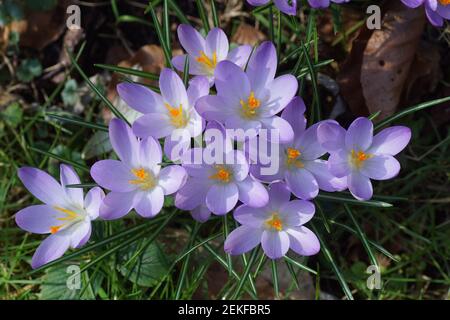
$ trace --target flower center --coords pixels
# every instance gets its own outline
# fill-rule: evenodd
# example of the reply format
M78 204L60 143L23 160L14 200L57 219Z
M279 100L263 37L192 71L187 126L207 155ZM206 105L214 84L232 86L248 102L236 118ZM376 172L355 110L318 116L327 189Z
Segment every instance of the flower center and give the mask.
M172 125L177 128L181 128L186 126L188 121L187 120L183 111L182 105L181 105L177 108L172 107L172 106L167 103L164 104L168 112Z
M139 169L131 169L131 171L136 178L136 179L132 180L128 180L130 184L137 185L140 189L145 191L146 190L152 189L155 185L155 180L152 174L146 170L142 168L137 168Z
M208 178L215 180L222 181L220 182L226 183L230 182L232 174L231 173L229 169L222 165L216 165L215 168L216 172Z
M450 5L450 0L439 0L440 4L444 6Z
M283 223L281 219L280 218L278 213L274 212L269 219L266 220L265 223L268 229L279 231L281 231L283 227Z
M299 168L303 168L304 166L300 159L298 158L301 156L301 152L297 149L293 148L287 148L286 152L287 158L286 163L288 167L295 166L293 167Z
M58 211L64 213L64 216L56 218L57 220L65 222L60 225L50 226L50 233L53 234L57 233L59 231L64 227L73 224L73 223L82 219L82 215L79 214L71 210L63 208L56 206L52 207Z
M261 104L261 101L255 97L254 91L251 91L250 95L247 100L247 101L242 100L241 98L240 103L240 104L242 108L242 113L244 117L249 118L253 118L256 114Z
M364 151L360 151L356 152L353 148L351 151L350 160L353 166L359 169L366 160L370 159L373 155L362 152Z
M206 69L210 72L214 70L216 68L217 62L217 57L216 52L213 52L212 57L213 58L208 57L205 53L204 51L200 51L200 53L196 60L198 62Z

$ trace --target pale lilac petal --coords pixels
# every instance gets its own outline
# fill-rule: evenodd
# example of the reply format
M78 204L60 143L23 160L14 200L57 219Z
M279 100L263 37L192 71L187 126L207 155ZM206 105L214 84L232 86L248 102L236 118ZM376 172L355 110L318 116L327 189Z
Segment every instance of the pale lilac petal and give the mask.
M128 192L136 189L136 185L129 183L129 181L137 179L132 173L130 168L126 166L123 162L116 160L102 160L95 163L91 168L90 173L95 182L102 187L112 191L121 192Z
M170 117L165 113L151 113L143 116L137 119L133 124L133 133L142 138L152 137L156 139L159 139L170 135L175 128L170 121Z
M86 210L89 215L90 219L92 220L96 219L99 215L99 210L104 198L105 198L105 194L103 190L102 189L98 187L93 187L95 188L90 189L88 193L87 193L84 201Z
M238 108L240 99L246 100L250 94L250 83L248 78L246 74L240 67L229 61L226 60L219 63L216 68L214 73L215 79L215 83L217 90L219 96L224 97L232 101Z
M267 85L268 90L270 95L269 99L261 108L261 116L264 117L272 116L282 111L292 100L296 94L298 88L298 84L297 80L294 76L290 75L284 75L274 79L274 80Z
M80 184L81 182L79 177L75 170L70 165L60 164L60 180L65 192L66 192L67 198L71 200L71 203L75 204L83 208L83 188L67 188L66 185Z
M185 129L176 129L173 133L165 138L164 143L164 154L172 161L177 161L183 158L184 153L188 151L191 146L191 134Z
M393 156L387 155L376 155L364 161L364 162L361 168L360 172L366 176L372 179L377 180L385 180L390 179L398 175L400 168L400 164Z
M233 182L228 184L218 184L212 185L208 192L206 196L206 204L210 210L214 213L218 215L223 215L229 212L234 208L237 203L239 195L239 191L237 186Z
M395 126L383 130L379 133L374 136L373 141L368 153L381 154L385 154L394 156L401 152L407 145L411 138L411 131L408 127L400 126Z
M194 107L198 99L209 94L210 89L209 82L207 78L203 76L199 76L190 80L188 89L187 90L187 94L189 102L190 107Z
M29 232L40 234L45 234L50 233L50 228L53 226L58 226L63 223L57 219L63 216L60 211L55 210L53 206L47 205L34 205L25 208L16 213L15 220L18 226L22 229Z
M234 109L232 109L222 97L218 96L205 96L198 99L195 107L197 111L205 120L212 121L216 121L224 123L227 118L232 114Z
M134 206L135 201L134 201L136 193L134 192L110 192L105 197L99 211L100 217L105 220L111 220L118 219L124 216L129 213Z
M262 230L260 229L251 228L246 226L240 226L234 230L230 233L225 241L224 246L224 251L229 254L234 255L239 255L247 252L251 250L257 246L261 242Z
M184 73L184 69L186 61L186 56L188 57L189 63L189 74L191 74L197 76L201 76L205 75L205 71L203 66L200 64L198 62L194 56L188 55L188 56L184 54L176 56L172 59L172 63L176 69Z
M63 189L59 183L51 176L45 172L39 169L30 167L23 167L18 170L18 175L20 179L24 185L28 190L31 193L38 199L44 203L51 205L60 205L66 203L67 199L66 195Z
M121 83L117 87L117 91L122 100L124 100L128 106L139 112L146 114L147 113L155 113L162 112L164 109L163 100L161 96L143 85L132 83L125 82Z
M290 249L291 249L298 254L304 256L311 256L317 254L320 250L320 243L316 235L310 230L303 226L298 227L293 227L286 230L289 236L290 242Z
M140 141L139 151L140 149L139 158L139 165L145 168L152 169L161 165L162 159L162 154L161 147L158 141L150 137Z
M294 131L295 135L297 136L304 131L306 127L307 121L304 115L306 108L304 101L301 97L294 97L291 101L286 107L283 111L281 115L282 118L289 122Z
M267 218L260 209L254 208L247 205L241 205L234 211L233 215L234 219L242 225L254 228L261 228Z
M238 182L237 184L239 191L239 200L245 204L251 207L255 207L259 208L265 206L269 202L269 197L268 193L263 184L253 179L253 178L249 176L242 181Z
M305 168L313 174L317 181L320 189L329 192L342 191L347 188L347 178L338 178L333 175L329 170L327 161L321 160L316 160L314 161L304 161Z
M277 66L277 58L276 51L275 47L272 42L266 41L261 44L254 52L251 56L247 68L247 74L250 81L252 90L256 92L260 92L264 88L268 87L269 83L274 80Z
M297 4L297 0L291 0L290 4L288 1L289 0L274 0L274 2L278 9L285 14L295 16L296 14Z
M242 181L247 178L249 171L249 166L245 156L244 153L238 150L233 150L231 151L225 155L225 163L232 163L228 166L232 169L233 176L235 181Z
M289 122L282 118L277 116L273 116L273 117L261 119L262 126L264 129L271 130L277 130L278 134L279 142L280 143L282 144L291 142L294 138L294 133L293 129L289 123ZM270 133L267 137L271 137Z
M245 67L252 51L252 47L249 45L243 45L235 48L228 53L227 59L242 68L244 68Z
M271 184L270 183L268 194L269 192L269 205L273 210L277 211L283 205L288 202L289 202L291 196L291 192L288 187L286 183L282 182L276 182Z
M349 164L349 156L348 152L344 149L341 149L339 152L331 153L329 158L328 161L328 165L330 173L335 176L339 178L345 177L351 173L351 168Z
M83 245L82 243L83 241L87 241L86 237L91 233L91 223L87 221L82 221L70 227L70 230L67 230L67 232L70 232L70 247L73 248L77 248Z
M164 168L161 171L158 178L158 184L163 190L165 195L169 195L174 193L178 191L184 184L186 182L187 176L186 170L182 167L177 165L172 165Z
M355 198L359 200L370 200L373 194L373 190L371 182L369 178L359 172L353 171L348 178L348 186L350 191Z
M253 6L259 6L267 4L270 0L247 0L247 2Z
M163 206L164 202L164 192L162 188L158 186L149 191L141 192L137 197L135 207L136 212L141 216L145 218L151 218L157 215L161 210Z
M211 56L215 53L217 57L217 61L221 61L227 58L229 48L229 44L228 39L226 35L222 29L216 27L211 29L208 34L205 41L206 45L206 55Z
M302 225L306 223L312 219L314 215L315 211L315 207L313 203L308 201L300 200L292 200L294 201L287 202L279 208L279 213L281 218L286 225L290 227Z
M286 171L286 182L289 188L295 196L304 200L314 199L318 194L319 190L318 184L316 180L312 174L308 171L304 169L295 169L297 170Z
M372 121L367 118L361 117L355 120L349 127L345 137L345 144L347 149L350 150L361 151L365 151L371 146L373 138L373 125Z
M183 82L179 76L176 72L168 68L164 68L160 74L159 83L161 93L165 101L173 108L177 108L181 105L184 109L188 109L189 105L186 89Z
M317 130L317 135L318 141L326 151L331 152L336 152L342 150L340 149L345 149L345 142L346 130L339 125L336 121L323 121L319 123Z
M179 40L184 49L191 55L196 56L200 55L200 51L205 51L205 41L201 34L191 26L186 24L182 24L178 26L177 32Z
M201 223L205 222L209 219L211 215L211 211L205 206L207 205L201 205L196 208L192 210L191 211L191 215L193 218L195 220Z
M130 166L134 166L138 163L139 147L138 141L136 137L130 127L122 120L114 118L116 119L112 119L109 125L109 135L111 144L115 152L122 161L126 164Z
M175 206L180 209L185 210L192 210L204 203L205 203L206 195L209 189L209 185L205 184L204 180L200 179L193 178L189 178L183 187L176 193L175 200Z
M252 120L248 120L236 115L230 115L225 120L225 127L228 129L235 129L237 134L233 139L240 142L256 137L260 130L262 125L260 121Z
M318 125L316 124L303 131L295 142L295 145L300 149L301 153L301 158L305 160L314 160L319 158L324 155L326 151L321 145L318 141L317 135L317 131Z
M284 257L289 249L290 243L288 234L284 231L276 232L267 230L263 232L261 239L261 244L265 254L271 259L278 259Z
M65 232L62 232L51 235L44 240L37 249L32 258L31 266L34 269L38 268L46 264L59 258L66 252L70 245L70 238Z
M92 232L92 227L90 223L88 223L88 229L83 238L79 241L77 246L73 247L74 248L79 248L85 245L89 240L91 236Z

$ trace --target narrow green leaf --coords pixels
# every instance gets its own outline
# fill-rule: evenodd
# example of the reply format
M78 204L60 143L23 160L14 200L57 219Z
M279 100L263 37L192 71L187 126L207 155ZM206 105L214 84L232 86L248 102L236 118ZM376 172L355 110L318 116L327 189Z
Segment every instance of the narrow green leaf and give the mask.
M206 33L209 33L210 29L210 28L207 15L204 7L201 0L194 0L196 1L197 9L199 13L199 15L202 21L203 27L204 28Z
M285 256L284 259L288 262L294 265L303 270L311 273L316 275L316 271L302 264L291 258L287 256Z
M150 11L154 26L160 43L163 50L166 62L166 65L173 69L173 66L171 60L171 54L166 42L164 36L162 32L160 23L159 22L155 11L151 2L149 2L148 7L149 11Z
M322 193L317 196L317 199L322 200L326 200L334 202L345 203L347 203L355 205L373 207L386 208L393 207L393 205L389 203L381 201L372 200L364 201L360 201L352 198L348 198L343 196L331 195Z
M108 127L105 125L88 122L82 119L78 119L70 117L68 117L60 115L54 113L46 112L44 115L57 120L61 121L78 125L84 127L102 131L107 132L108 132Z
M276 260L273 260L272 258L271 262L272 276L274 288L274 291L276 299L278 299L280 298L279 291L279 284L277 267Z
M252 280L250 276L250 273L259 250L259 247L258 247L252 251L250 258L246 266L243 274L240 281L239 280L238 285L234 295L232 299L236 299L239 297L243 287L247 280L253 281Z
M186 88L188 87L189 77L189 60L188 55L186 55L184 67L183 76L183 81Z
M81 170L88 172L91 170L86 166L77 162L70 160L64 158L60 156L50 152L46 151L33 147L29 146L28 148L31 150L47 156L55 159L69 164Z
M168 0L164 0L163 3L164 10L163 11L163 24L164 36L166 44L166 46L169 52L170 57L172 57L171 46L170 28L169 17L169 5Z
M213 0L211 0L211 7L212 15L213 19L214 27L220 27L219 19L218 16L216 8L215 1Z
M157 81L159 80L159 76L151 73L134 69L130 68L116 66L112 65L102 64L94 64L94 66L100 68L118 73L135 76L148 79Z
M181 22L189 25L190 23L186 16L176 3L174 0L169 0L170 7L171 7L177 16L180 21Z

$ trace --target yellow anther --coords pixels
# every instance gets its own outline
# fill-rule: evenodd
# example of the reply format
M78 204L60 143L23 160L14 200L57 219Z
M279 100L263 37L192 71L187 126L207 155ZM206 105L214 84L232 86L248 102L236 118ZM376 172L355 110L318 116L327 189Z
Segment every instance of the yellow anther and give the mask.
M261 104L260 100L255 97L255 94L252 90L249 96L246 101L242 100L241 98L240 103L240 104L242 108L242 114L247 118L251 118L255 116L258 108L259 108Z
M187 120L183 112L183 109L181 104L177 109L173 107L167 103L164 104L168 112L172 125L177 128L181 128L186 126L188 121Z
M212 58L208 57L205 53L204 51L200 51L200 53L196 60L198 62L211 71L214 70L217 64L217 55L215 51L214 53L213 51Z
M439 0L439 3L444 6L450 5L450 0Z
M230 181L231 177L231 172L226 167L219 165L218 164L215 168L216 170L215 174L211 175L209 178L211 179L218 180L222 182L227 183Z
M144 190L148 190L154 187L155 186L155 182L153 177L149 172L142 168L137 168L139 169L131 169L132 174L138 179L130 180L129 179L129 183L134 185L138 185L140 189Z
M305 166L304 165L299 158L301 156L301 152L297 149L291 148L287 148L287 149L286 153L287 157L286 163L288 167L290 167L294 166L297 168L302 168Z
M358 152L352 149L351 152L351 158L350 160L353 165L358 168L360 168L364 162L365 161L371 158L373 155L365 153L362 151L358 151Z
M281 219L280 218L278 213L273 213L271 217L265 221L266 225L269 229L274 229L277 231L281 231L283 227L283 223Z

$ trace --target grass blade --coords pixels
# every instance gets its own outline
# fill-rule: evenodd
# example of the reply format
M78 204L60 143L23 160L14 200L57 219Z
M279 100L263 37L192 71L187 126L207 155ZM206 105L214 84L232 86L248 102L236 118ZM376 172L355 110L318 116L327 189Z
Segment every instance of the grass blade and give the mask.
M280 298L279 291L279 287L278 274L276 260L273 260L272 258L271 262L272 276L274 288L274 292L276 299L278 299Z
M151 73L134 69L130 68L123 67L105 64L94 64L94 66L100 68L118 73L135 76L148 79L157 81L159 80L159 76Z
M171 60L171 55L169 47L168 47L161 29L161 26L159 22L156 14L152 4L153 3L149 2L148 5L146 12L150 11L154 26L165 57L166 63L166 65L173 69L173 66Z
M169 16L169 7L168 0L164 0L163 3L164 10L163 11L163 26L164 36L166 44L166 46L169 52L169 56L171 57L172 56L171 47L170 29Z
M102 131L108 132L108 126L100 124L97 124L85 121L81 119L70 118L65 116L58 115L58 114L46 112L45 115L51 118L64 122L75 124L80 126L97 130Z
M86 166L77 162L70 160L64 158L60 156L50 152L46 151L33 147L29 146L28 148L31 150L36 152L42 154L60 161L63 162L67 163L81 170L88 172L91 170Z
M287 256L285 256L284 259L288 262L294 265L303 270L311 273L315 275L317 274L316 271L302 264L291 258Z
M202 21L203 27L204 28L206 33L209 33L210 29L209 23L208 20L205 9L201 1L200 0L196 0L197 9L199 13L199 15Z
M257 248L253 250L249 260L246 266L243 274L240 281L239 280L238 286L232 299L234 299L238 298L245 283L248 280L252 281L252 280L250 276L250 272L255 260L259 250L259 246Z
M393 205L389 203L381 201L374 200L362 201L356 199L344 197L345 196L338 196L326 194L318 194L317 199L321 200L325 200L334 202L345 203L362 206L374 207L383 208L388 208L393 207Z
M214 27L220 27L220 24L216 8L215 1L213 0L211 0L211 8L213 20Z

